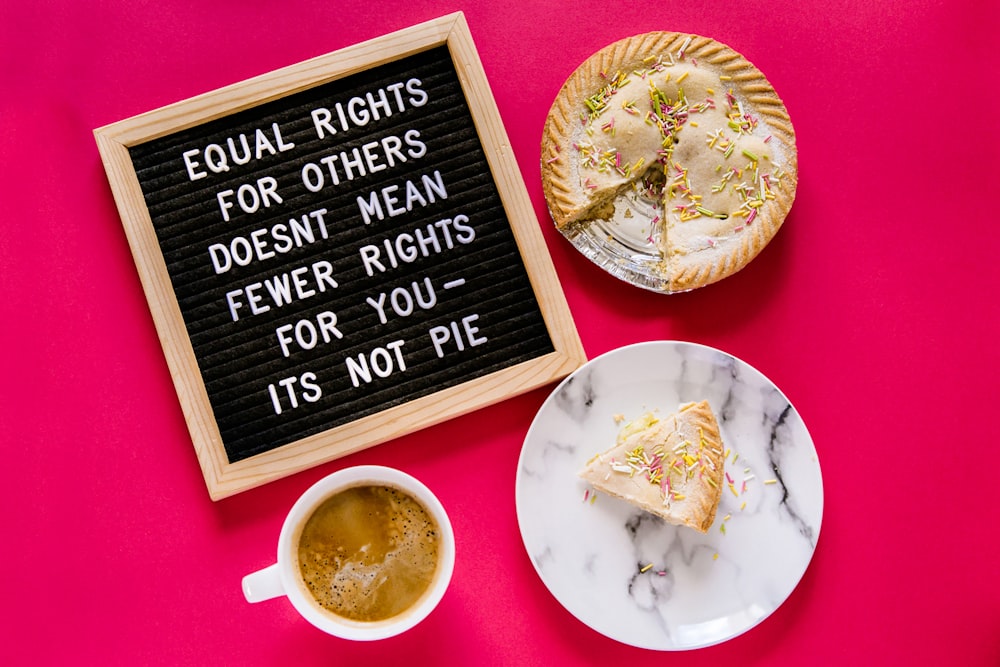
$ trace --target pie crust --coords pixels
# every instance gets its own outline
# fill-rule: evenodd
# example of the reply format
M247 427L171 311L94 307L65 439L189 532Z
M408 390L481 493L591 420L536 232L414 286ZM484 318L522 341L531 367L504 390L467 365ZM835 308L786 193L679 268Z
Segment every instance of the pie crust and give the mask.
M664 418L648 413L624 426L618 436L616 444L606 451L591 458L578 474L596 490L624 500L673 524L687 526L703 533L707 532L714 521L721 496L725 459L718 423L708 401L682 404L676 412Z
M685 291L710 284L739 271L762 250L782 225L794 199L797 182L797 156L794 131L785 106L763 74L735 50L710 38L671 32L651 32L620 40L598 51L571 74L556 97L544 127L541 150L542 183L549 210L558 229L569 238L582 233L627 237L656 259L642 270L655 274L652 283L641 286L665 292Z

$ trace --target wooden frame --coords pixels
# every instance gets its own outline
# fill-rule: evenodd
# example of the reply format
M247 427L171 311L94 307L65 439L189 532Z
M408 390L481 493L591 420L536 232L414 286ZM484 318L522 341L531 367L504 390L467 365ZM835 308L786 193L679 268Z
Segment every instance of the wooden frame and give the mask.
M455 13L94 130L95 137L211 498L216 500L466 413L564 377L587 360L556 275L464 16ZM128 149L139 144L192 127L441 45L448 46L478 133L555 351L549 354L391 408L234 463L228 459L170 278Z

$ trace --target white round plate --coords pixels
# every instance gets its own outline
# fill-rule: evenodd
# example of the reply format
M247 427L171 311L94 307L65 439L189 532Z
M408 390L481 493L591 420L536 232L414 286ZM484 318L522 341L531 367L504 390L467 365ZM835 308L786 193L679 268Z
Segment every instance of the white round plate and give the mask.
M713 348L687 342L657 341L623 347L595 358L561 382L543 404L528 431L518 462L515 497L520 532L532 563L547 588L570 613L596 631L625 644L656 650L685 650L716 644L737 636L764 620L788 598L809 565L820 533L823 505L823 487L819 461L810 435L795 408L772 382L741 360ZM621 425L615 417L631 420L652 409L666 416L683 402L708 400L719 420L726 456L726 484L714 524L707 534L669 524L618 499L596 493L576 475L593 455L611 448Z

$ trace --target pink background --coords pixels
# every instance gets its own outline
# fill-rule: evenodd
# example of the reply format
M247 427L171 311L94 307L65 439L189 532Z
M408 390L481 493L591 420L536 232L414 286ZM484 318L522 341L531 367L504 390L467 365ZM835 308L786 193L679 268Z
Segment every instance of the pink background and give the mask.
M1000 581L996 567L998 291L997 127L1000 13L995 2L808 0L686 3L552 2L345 1L93 3L51 0L4 4L0 12L0 436L3 448L0 664L608 664L888 664L1000 664ZM736 355L768 375L798 407L815 441L825 477L825 515L816 554L800 585L779 610L752 631L717 647L667 656L622 645L590 630L566 612L540 582L521 544L513 501L517 457L528 426L551 386L214 504L208 497L91 132L99 126L456 10L464 10L588 356L641 340L678 339L707 344ZM548 107L565 77L594 50L622 37L656 28L705 34L734 46L765 72L787 104L799 138L800 184L794 209L777 238L744 272L711 287L678 296L660 296L623 284L589 263L551 228L539 184L539 138ZM241 575L271 563L282 516L309 483L344 465L386 463L416 475L437 492L453 517L459 555L451 588L425 625L377 644L353 644L325 636L298 618L286 600L248 606L240 594Z

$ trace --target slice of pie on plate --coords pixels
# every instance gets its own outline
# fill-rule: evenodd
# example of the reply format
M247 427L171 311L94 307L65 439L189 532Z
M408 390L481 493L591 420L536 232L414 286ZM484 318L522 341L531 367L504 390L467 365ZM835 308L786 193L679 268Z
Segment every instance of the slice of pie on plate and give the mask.
M762 73L732 48L706 37L669 32L651 32L624 39L599 50L570 75L555 99L543 131L541 160L543 188L551 215L558 229L570 238L584 231L619 238L626 247L615 260L628 261L629 249L659 256L653 267L658 292L687 291L713 282L739 271L757 255L780 228L794 200L797 181L797 156L794 131L783 103ZM599 233L590 227L599 221Z
M624 426L612 448L591 458L578 475L597 490L624 500L673 524L687 526L703 533L707 532L714 520L722 492L725 459L718 423L707 401L682 404L675 413L662 417L648 413Z

